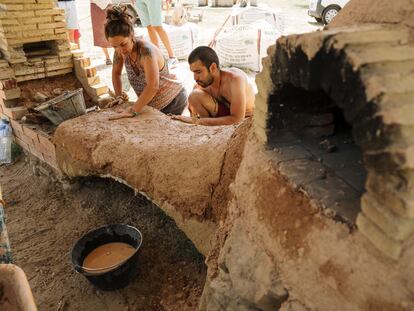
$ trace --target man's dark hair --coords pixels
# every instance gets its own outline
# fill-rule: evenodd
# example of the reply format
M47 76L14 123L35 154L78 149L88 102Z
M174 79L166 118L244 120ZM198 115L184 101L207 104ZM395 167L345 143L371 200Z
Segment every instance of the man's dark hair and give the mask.
M188 58L188 61L190 65L198 60L202 62L201 63L209 69L212 63L216 63L216 64L219 69L219 59L216 53L212 48L205 46L199 46L191 52Z

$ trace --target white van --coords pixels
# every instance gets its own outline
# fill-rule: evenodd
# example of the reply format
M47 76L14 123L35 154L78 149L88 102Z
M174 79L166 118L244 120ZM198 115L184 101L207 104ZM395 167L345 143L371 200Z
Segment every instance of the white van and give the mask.
M322 22L327 25L338 13L350 0L310 0L309 5L308 15L313 16L318 22Z

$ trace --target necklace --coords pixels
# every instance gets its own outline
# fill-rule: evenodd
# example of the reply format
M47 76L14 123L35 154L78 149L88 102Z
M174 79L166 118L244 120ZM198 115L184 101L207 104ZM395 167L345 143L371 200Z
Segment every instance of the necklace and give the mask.
M138 45L135 41L133 47L133 48L129 57L131 61L132 66L134 69L134 71L140 71L139 59L138 54ZM133 51L135 50L136 52L136 59L134 60L132 56L133 56Z

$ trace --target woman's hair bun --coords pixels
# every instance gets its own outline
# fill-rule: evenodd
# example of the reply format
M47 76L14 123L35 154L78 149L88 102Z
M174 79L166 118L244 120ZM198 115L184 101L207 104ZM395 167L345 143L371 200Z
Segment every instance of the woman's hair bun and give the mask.
M108 22L113 21L119 21L129 23L131 23L132 17L127 11L127 7L118 4L113 6L107 10L107 15L106 17Z

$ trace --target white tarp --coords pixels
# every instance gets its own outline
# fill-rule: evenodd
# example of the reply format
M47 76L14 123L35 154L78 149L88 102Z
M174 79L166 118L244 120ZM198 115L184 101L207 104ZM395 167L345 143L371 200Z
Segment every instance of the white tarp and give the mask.
M196 42L198 34L198 28L196 24L188 22L180 26L177 26L165 24L163 26L168 35L170 43L175 55L179 59L187 59L188 56L195 47ZM142 37L146 40L149 41L148 33L146 28L137 27L135 30L135 35L138 37ZM168 57L167 51L160 40L160 50Z
M255 71L260 71L262 67L261 63L261 59L267 55L267 49L270 45L275 44L276 41L282 34L274 28L273 25L264 20L260 20L254 23L243 25L236 25L226 28L224 28L217 38L215 45L215 50L219 56L220 62L223 66L231 66L243 69L247 69Z

